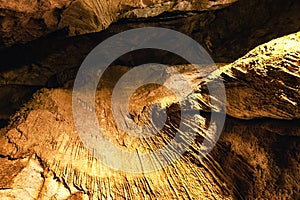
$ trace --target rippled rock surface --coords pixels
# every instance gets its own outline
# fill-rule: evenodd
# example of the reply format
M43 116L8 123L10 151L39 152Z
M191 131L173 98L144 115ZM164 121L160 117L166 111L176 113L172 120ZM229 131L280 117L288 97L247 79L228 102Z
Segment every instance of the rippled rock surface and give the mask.
M299 71L300 67L300 32L276 39L267 43L260 45L241 58L231 64L225 66L214 72L209 78L209 82L213 82L221 76L226 88L226 94L227 98L226 105L228 114L234 117L242 119L249 119L259 117L266 117L282 119L289 119L300 118L299 108L300 92L299 88L300 84L300 75ZM208 96L202 96L205 89L200 86L199 91L200 99L208 99ZM218 82L214 88L218 91ZM220 102L220 105L225 102Z
M213 72L191 73L188 66L177 66L188 79L194 83L195 91L183 102L195 105L195 113L190 113L197 116L197 137L184 155L166 168L151 173L139 174L126 173L113 170L94 158L82 143L76 131L72 115L72 91L67 83L64 89L42 89L33 95L33 99L12 117L9 125L1 130L1 138L0 197L11 199L98 199L224 199L300 199L299 179L300 143L298 104L299 84L299 32L269 42L256 48L240 59ZM163 104L168 110L169 118L164 129L151 140L129 137L115 126L108 101L113 90L109 72L101 83L96 98L97 105L95 109L100 123L110 134L105 135L118 147L137 153L154 150L169 142L175 134L179 116L177 102L172 92L154 86L136 91L132 98L131 119L141 124L148 122L144 114L149 106L155 104ZM211 108L205 85L208 81L215 81L217 91L219 77L225 82L227 98L226 104L228 116L221 137L212 152L204 159L200 159L198 153L203 138L207 137L207 125L210 119L210 111L217 111L218 103ZM129 70L127 66L113 66L112 71L115 78ZM184 125L191 125L183 120ZM149 89L152 89L149 97Z
M0 30L1 40L6 44L12 44L16 42L27 42L58 30L66 29L69 35L77 35L87 33L100 31L107 28L113 22L122 18L144 18L156 16L164 12L185 11L198 11L213 10L227 6L237 0L224 0L210 1L206 0L196 1L189 0L171 1L165 0L161 1L155 0L127 0L123 1L117 0L56 0L43 0L39 1L35 0L26 0L16 1L4 0L0 2L1 32Z

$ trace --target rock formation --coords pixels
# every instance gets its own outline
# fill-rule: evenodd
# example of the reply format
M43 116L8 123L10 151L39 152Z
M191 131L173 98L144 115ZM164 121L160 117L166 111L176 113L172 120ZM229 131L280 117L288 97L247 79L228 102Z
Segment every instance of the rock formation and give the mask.
M289 35L282 38L273 40L254 49L244 56L236 61L214 72L209 81L214 82L215 78L222 77L226 88L226 93L227 99L226 106L228 114L234 117L242 119L249 119L259 117L266 117L282 119L290 119L299 118L299 99L300 95L299 86L300 85L299 70L300 63L299 62L300 53L299 49L300 43L300 32ZM209 99L200 85L199 94L196 98L205 99ZM216 90L218 90L219 85L216 85Z
M0 102L1 111L0 122L1 128L5 125L10 115L14 113L34 92L43 87L57 87L61 84L57 77L69 76L76 72L86 55L98 44L108 37L125 30L132 28L150 26L159 26L174 29L187 34L198 41L210 54L216 63L229 63L241 57L251 49L274 38L298 31L300 26L300 21L298 16L299 2L295 0L287 1L275 0L270 4L266 2L245 0L241 0L228 7L221 9L199 12L179 12L163 13L156 17L142 18L126 18L110 25L106 30L97 33L68 38L65 37L65 33L59 32L46 35L54 29L40 32L41 28L33 28L27 24L29 20L22 14L19 19L17 13L10 11L14 9L29 8L28 4L20 0L18 5L11 2L0 3L5 8L0 11L2 16L0 23L4 23L0 31L0 58L1 62L0 73L0 99L4 99L10 96L14 96L9 99L10 106L4 101ZM117 64L134 66L146 61L170 64L183 64L183 61L166 52L153 51L150 59L147 53L141 52L127 55L119 59ZM64 6L64 1L50 4L55 7ZM36 12L25 14L39 16ZM45 10L31 7L38 11L44 12ZM15 24L6 28L6 24ZM19 43L30 41L29 43L21 44ZM24 26L20 23L25 20ZM39 3L31 3L36 6ZM40 25L35 23L35 27Z
M300 61L300 4L298 0L181 0L175 1L157 0L18 0L0 0L0 199L189 199L300 199L300 133L299 129ZM196 132L195 138L183 137L184 142L191 143L185 153L170 165L154 172L131 173L115 170L106 165L86 147L75 126L72 110L72 86L79 67L86 55L98 44L113 35L129 29L148 26L169 28L187 34L201 44L209 53L216 63L216 68L205 66L198 71L183 59L168 52L156 50L136 51L122 56L112 63L98 85L95 110L99 123L114 146L139 155L160 149L171 141L178 131L180 122L189 131ZM194 90L185 100L177 99L173 92L156 84L150 84L136 90L131 97L127 115L122 116L125 122L131 121L140 126L151 124L148 114L165 109L168 117L162 130L150 138L135 138L117 126L109 103L115 83L124 74L135 66L149 62L168 64L170 68L177 69L183 76L175 80L178 86L188 81ZM211 136L208 128L212 114L227 115L221 136L212 151L204 159L199 152L203 141ZM210 94L207 84L211 84L216 95L220 91L221 82L225 84L226 100ZM180 105L192 105L191 110L185 110ZM165 160L171 159L174 154L170 151ZM180 109L188 114L184 117L180 114ZM170 77L167 71L166 83ZM79 99L80 103L91 108ZM120 105L124 99L118 99ZM179 146L184 144L174 143Z
M237 0L219 0L215 1L203 0L202 1L182 0L178 1L158 0L111 0L107 1L99 0L44 0L38 1L34 0L26 1L14 1L4 0L0 2L1 30L0 34L4 44L11 44L17 42L27 42L55 31L67 29L69 35L75 35L100 31L107 28L113 22L122 18L139 18L156 16L164 12L185 11L198 11L213 10L227 6Z
M209 1L205 0L197 1L165 1L147 1L151 6L143 7L141 1L100 1L50 1L46 0L36 1L13 1L0 1L0 50L12 45L22 48L13 54L15 59L18 53L27 55L19 59L39 57L41 47L43 51L43 56L48 55L47 52L62 51L61 46L73 45L72 50L80 51L84 54L88 53L93 47L105 38L102 33L91 36L85 36L71 40L60 40L66 36L94 32L105 29L110 24L106 35L137 27L156 26L175 29L192 37L209 50L214 59L219 62L231 62L242 56L256 46L278 37L298 31L300 22L297 14L300 7L299 1L295 0L284 1L280 0L269 1L251 0L225 0ZM29 46L25 46L26 51L21 44L33 41ZM64 50L64 54L71 56L68 48ZM191 3L190 7L180 6ZM99 15L100 10L104 11ZM7 59L4 55L2 59Z
M194 82L195 90L184 103L193 103L198 121L197 137L185 154L171 165L155 172L140 174L127 173L113 170L94 158L82 143L76 131L72 115L72 92L67 82L64 89L42 89L33 95L33 99L12 117L9 125L1 130L1 142L0 153L1 157L0 174L1 185L0 197L10 199L161 199L300 199L299 149L299 101L298 97L300 37L299 32L269 42L257 47L241 58L230 64L221 67L216 71L197 74L189 70L190 66L177 66L188 79ZM130 68L112 65L112 69L102 81L96 96L96 111L100 124L110 131L113 144L129 151L136 150L137 154L143 151L152 151L167 143L173 135L179 115L177 104L171 93L159 87L149 86L156 102L148 98L149 88L137 90L133 97L132 118L138 117L138 123L148 123L142 115L148 109L141 109L143 104L164 104L168 109L170 117L166 124L171 127L163 130L151 140L128 137L114 125L107 98L110 98L114 81L109 73L113 73L116 78ZM200 159L198 153L201 142L207 135L207 125L211 111L217 111L218 106L226 102L219 102L211 108L206 86L207 82L215 82L218 90L218 78L222 78L225 84L227 97L226 106L228 117L220 139L211 153L204 159Z

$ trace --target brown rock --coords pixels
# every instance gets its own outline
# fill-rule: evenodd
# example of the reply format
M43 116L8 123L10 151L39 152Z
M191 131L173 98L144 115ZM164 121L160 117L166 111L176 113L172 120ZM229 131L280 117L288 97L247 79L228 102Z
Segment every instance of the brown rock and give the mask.
M202 2L188 0L190 1L177 1L175 2L166 0L162 1L152 0L148 1L138 0L133 1L129 0L122 1L116 0L111 1L93 0L65 0L61 1L55 0L46 0L38 1L34 0L28 1L11 1L5 0L0 2L0 15L1 19L0 23L1 27L0 35L3 42L0 47L22 42L27 42L40 37L57 30L68 29L69 35L76 35L100 31L107 28L113 22L119 19L128 17L135 18L156 16L164 12L183 11L195 11L214 10L229 5L237 0L200 1Z
M72 94L70 89L44 89L34 95L34 99L23 108L12 118L9 126L2 130L1 139L3 144L0 154L3 160L4 166L8 165L15 166L8 169L10 174L0 173L3 188L0 192L2 198L13 198L23 194L28 199L65 199L84 198L139 199L150 198L163 199L167 198L192 199L257 199L261 198L274 199L278 198L289 199L297 199L300 195L299 178L299 124L297 120L289 121L269 119L259 119L247 121L228 117L221 137L214 149L205 159L200 159L198 152L203 138L207 136L207 123L209 119L209 114L196 114L198 120L197 136L194 142L181 158L163 169L154 172L142 174L127 173L113 170L94 157L81 142L75 128L72 113L71 100ZM188 66L176 66L188 79L196 85L203 82L203 77L213 82L218 77L223 77L227 93L227 110L229 114L237 118L244 118L240 113L247 114L248 118L265 117L271 117L284 119L297 118L297 104L288 105L280 103L288 100L284 98L279 98L269 104L273 109L263 109L265 104L258 100L256 104L249 101L253 109L244 106L245 98L235 99L238 92L247 96L253 93L242 93L246 91L266 92L264 97L271 97L280 87L285 87L285 91L289 91L288 101L298 101L293 97L297 94L298 88L292 88L286 76L297 78L298 71L290 69L296 61L291 60L293 53L298 51L299 33L295 33L258 47L242 58L233 63L222 67L206 77L207 73L202 74L193 73ZM96 111L100 124L108 131L105 136L110 138L113 144L128 151L142 152L155 150L166 144L170 139L175 130L171 128L163 129L158 137L153 137L151 141L129 137L115 126L108 101L111 95L115 80L110 77L117 78L127 71L129 67L115 66L106 75L100 84L99 90L96 94ZM170 121L165 125L175 125L178 115L176 104L178 100L174 99L172 93L159 87L147 86L136 91L132 98L131 110L133 119L137 117L139 123L144 124L148 123L144 112L149 112L142 105L164 104L169 110ZM258 84L274 67L277 74L271 83L274 90L269 90L268 84ZM197 98L198 102L206 103L205 88L201 84L190 97ZM29 190L19 185L25 185L24 180L31 180ZM281 114L287 110L291 105L295 113ZM281 48L288 43L290 48ZM196 108L205 108L202 103ZM153 89L149 95L149 88ZM29 192L26 196L23 191ZM255 65L249 64L256 61Z
M232 63L217 70L208 79L216 91L220 85L217 80L222 77L226 89L226 111L231 116L242 119L248 119L260 117L268 117L282 119L292 119L300 117L299 105L300 95L299 87L300 83L299 63L300 55L300 32L279 38L275 39L265 44L258 46L243 57ZM207 91L204 84L199 88L195 98L205 99L209 99L207 95ZM225 102L217 102L221 104Z

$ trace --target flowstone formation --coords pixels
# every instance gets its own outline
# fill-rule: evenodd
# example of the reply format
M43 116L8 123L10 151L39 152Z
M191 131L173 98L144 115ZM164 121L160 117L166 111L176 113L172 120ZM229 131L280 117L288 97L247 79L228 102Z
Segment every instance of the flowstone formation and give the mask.
M258 117L267 117L281 119L294 119L300 117L299 102L300 98L300 74L299 70L300 64L299 58L300 54L299 48L300 44L300 32L277 39L273 40L265 44L263 44L252 50L244 56L236 61L214 72L209 79L213 82L215 78L222 77L226 88L227 103L226 101L227 113L231 116L242 119L250 119ZM196 98L203 99L208 99L207 90L200 86L198 90L199 92L199 98L196 94ZM216 90L219 88L216 85Z
M140 1L121 1L119 5L129 4L133 7L127 8L121 6L122 14L104 30L97 32L102 25L95 29L91 16L98 12L94 10L98 6L106 6L107 1L96 5L95 0L92 6L85 10L85 5L91 1L73 1L72 5L67 1L46 1L0 1L0 58L1 62L0 71L0 128L7 125L9 117L17 111L21 105L28 101L34 92L44 87L50 88L63 86L66 77L74 78L79 67L88 53L97 45L109 37L116 34L129 29L143 27L162 27L176 30L193 38L206 49L216 63L230 63L244 55L251 49L272 39L298 31L300 27L299 11L300 7L300 1L296 0L283 1L279 0L270 1L252 0L226 1L173 1L169 5L171 9L163 7L161 15L154 10L162 6L156 2L140 9ZM186 63L168 52L153 51L149 52L137 52L118 59L118 65L135 66L148 62L154 62L173 65ZM154 11L152 15L147 17L142 15L136 16L128 13L148 13ZM190 2L193 7L179 7L175 5L188 5ZM116 4L112 3L106 9L115 8ZM65 21L63 26L59 26L58 21ZM97 13L95 19L100 20ZM48 25L52 20L54 25ZM75 37L68 37L75 33ZM160 1L164 4L168 1ZM109 14L114 15L111 11ZM86 14L78 15L87 12Z
M94 157L81 142L75 127L72 115L72 82L67 82L64 89L42 89L33 95L33 99L18 111L11 119L9 125L1 130L0 198L6 199L145 199L300 199L299 179L300 156L299 123L299 72L300 32L267 42L257 47L241 58L212 72L208 71L195 73L190 65L177 66L187 80L191 81L195 91L181 103L194 104L194 112L190 112L197 118L197 135L187 152L169 166L155 172L136 174L113 170ZM141 125L148 123L147 114L153 105L160 104L168 110L168 117L164 129L151 139L129 137L114 124L108 99L111 95L115 80L110 77L117 78L131 68L123 66L112 66L100 82L96 96L96 112L99 123L111 134L106 135L115 146L138 153L152 151L168 143L174 136L180 118L178 101L172 92L155 85L149 85L136 91L132 96L130 110L130 117ZM209 134L207 130L211 110L218 111L218 106L225 103L228 116L221 137L212 152L205 159L200 159L198 152L202 142ZM222 78L225 85L227 98L225 102L219 102L211 109L206 83L215 81ZM189 122L181 119L184 125L190 126ZM218 86L216 81L216 92Z

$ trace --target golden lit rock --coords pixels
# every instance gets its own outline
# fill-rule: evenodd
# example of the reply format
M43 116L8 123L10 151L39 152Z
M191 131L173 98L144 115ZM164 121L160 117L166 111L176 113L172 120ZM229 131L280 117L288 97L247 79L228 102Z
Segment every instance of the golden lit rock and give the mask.
M72 116L71 99L71 89L42 89L34 95L34 99L29 102L12 118L9 126L2 130L0 154L4 164L16 167L9 176L2 167L1 174L3 188L11 188L0 190L1 198L12 198L11 195L25 195L27 199L49 199L53 198L60 199L72 198L93 199L151 199L175 199L215 199L264 198L273 199L278 197L289 199L296 198L299 193L292 188L299 186L299 173L297 172L299 156L299 126L292 121L283 121L279 122L271 119L257 123L253 121L243 121L236 119L228 118L222 136L213 151L205 159L201 159L197 153L206 134L209 117L208 113L204 115L198 114L198 127L196 139L184 155L169 166L157 171L140 174L128 173L113 170L94 157L81 142L76 132ZM224 66L210 74L206 72L202 74L189 73L193 68L186 66L177 66L188 80L195 80L195 93L191 95L191 101L197 95L200 110L204 99L199 93L203 87L203 83L208 80L213 81L212 77L219 75L223 76L227 91L227 113L238 118L245 118L237 113L243 112L254 118L264 116L284 119L297 118L297 113L288 115L279 111L292 106L293 110L297 111L295 104L284 104L288 100L284 98L278 98L283 104L275 103L271 105L274 110L264 110L260 107L259 110L243 110L244 106L239 106L239 112L230 107L237 101L233 95L232 91L243 92L238 81L243 82L243 87L255 88L258 78L269 73L269 69L275 69L278 84L274 83L272 91L278 91L282 86L296 93L289 92L289 98L295 97L297 90L287 87L289 79L284 79L287 74L297 78L298 71L289 70L297 61L297 53L299 32L270 42L258 47L242 58L231 64ZM108 131L106 136L110 138L113 144L128 151L134 151L138 154L144 151L152 151L166 144L172 136L174 129L164 129L153 140L138 139L127 136L114 125L108 100L111 94L113 84L108 76L101 82L105 87L100 87L96 95L97 105L96 110L100 124ZM171 92L160 87L148 85L146 89L140 88L132 97L132 101L140 103L132 104L132 118L138 117L139 124L147 123L147 117L142 116L147 109L141 110L142 105L149 106L156 104L161 104L169 108L170 121L166 124L176 123L177 115L176 100ZM120 66L115 66L110 73L123 73L129 68ZM268 91L267 85L259 84L259 91ZM152 88L151 95L144 95L149 92L148 87ZM156 96L156 102L151 100L151 96ZM282 45L288 45L290 49L282 48ZM269 53L268 48L277 50ZM262 106L258 100L256 106ZM286 131L292 124L293 128ZM273 127L281 122L279 127ZM246 82L247 77L252 78ZM243 98L238 100L243 103ZM278 61L281 65L275 65ZM277 184L279 180L283 184ZM24 183L27 179L31 181ZM254 62L259 64L250 64Z

